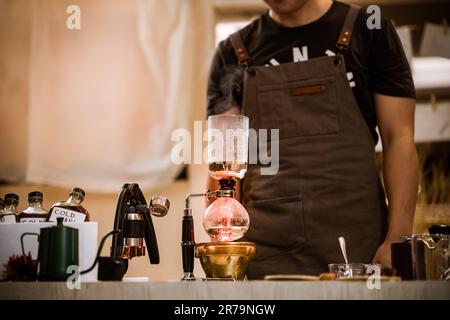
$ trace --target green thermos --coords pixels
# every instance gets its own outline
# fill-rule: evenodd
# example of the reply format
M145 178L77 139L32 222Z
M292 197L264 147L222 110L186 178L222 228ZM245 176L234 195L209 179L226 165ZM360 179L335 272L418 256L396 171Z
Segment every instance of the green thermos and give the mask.
M73 271L68 272L68 266L79 266L78 233L80 230L63 225L64 218L57 218L57 225L50 227L40 229L40 234L36 233L24 233L21 237L22 249L24 253L23 244L23 238L27 235L36 235L38 238L39 244L37 261L38 259L38 281L66 281Z

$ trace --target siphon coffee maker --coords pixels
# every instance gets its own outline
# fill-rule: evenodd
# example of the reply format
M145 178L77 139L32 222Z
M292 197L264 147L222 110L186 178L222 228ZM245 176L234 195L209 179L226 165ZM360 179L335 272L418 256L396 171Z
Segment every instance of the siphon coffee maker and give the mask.
M193 272L194 264L194 256L199 258L206 275L207 279L216 279L243 280L248 265L256 250L255 243L235 241L244 236L249 229L250 219L246 210L236 198L235 190L236 182L243 178L247 170L248 154L249 119L240 115L217 115L208 117L208 159L209 173L212 178L218 180L219 186L218 190L195 194L189 194L186 198L183 220L182 235L182 242L183 274L181 280L196 280ZM202 221L204 229L212 241L208 243L194 243L194 225L190 200L195 197L215 198L215 201L210 204L203 215Z

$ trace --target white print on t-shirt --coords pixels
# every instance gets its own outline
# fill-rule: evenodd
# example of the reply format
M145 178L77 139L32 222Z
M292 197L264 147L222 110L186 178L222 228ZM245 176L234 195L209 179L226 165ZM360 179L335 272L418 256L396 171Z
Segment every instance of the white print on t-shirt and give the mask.
M354 77L352 72L348 72L347 74L347 78L349 82L350 87L353 87L351 88L355 87L356 83L355 85L355 81L351 81L353 78Z
M293 57L293 62L298 62L305 61L309 60L308 55L308 47L304 45L301 49L297 47L293 47L292 49ZM354 80L354 76L352 72L348 72L346 75L349 82L350 87L354 88L356 86L356 82ZM266 67L271 65L274 66L280 65L280 63L274 58L270 59L270 64L265 64ZM331 50L327 49L324 53L328 56L335 56L336 54Z
M308 59L308 50L307 46L303 46L301 52L300 49L298 47L294 47L293 50L293 60L294 62L307 61Z
M280 65L280 63L275 59L271 59L270 62L272 65ZM266 66L268 66L267 64Z

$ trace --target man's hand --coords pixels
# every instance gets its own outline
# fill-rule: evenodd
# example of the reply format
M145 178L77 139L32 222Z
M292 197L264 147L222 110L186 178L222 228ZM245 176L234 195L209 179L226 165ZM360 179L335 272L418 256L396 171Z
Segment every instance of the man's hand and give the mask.
M389 224L386 239L378 249L372 261L382 263L384 267L391 267L390 244L394 242L400 242L404 236L411 235L418 190L419 169L417 155L414 143L414 122L415 100L407 98L393 97L375 94L375 102L379 129L383 147L383 166L384 182L387 194L389 211Z
M403 241L405 237L398 235L400 236L391 236L389 233L384 242L380 245L375 254L372 261L373 263L377 263L382 264L382 268L386 268L390 269L392 268L391 253L391 244L394 243L398 243Z
M374 257L372 262L374 263L378 263L382 265L382 269L387 268L391 269L392 268L391 255L391 242L387 241L385 241L378 249Z

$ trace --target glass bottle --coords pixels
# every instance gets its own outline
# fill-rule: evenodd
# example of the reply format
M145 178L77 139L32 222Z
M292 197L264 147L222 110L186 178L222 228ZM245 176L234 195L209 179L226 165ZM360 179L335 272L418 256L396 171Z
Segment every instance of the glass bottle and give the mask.
M76 222L76 223L89 221L90 218L89 213L81 204L85 196L85 192L80 188L73 188L69 195L68 200L56 203L50 209L48 221L56 222L56 218L60 217L64 217L64 222Z
M42 207L43 199L43 194L38 191L33 191L28 194L28 198L29 206L21 213L19 215L18 219L20 223L33 223L46 222L48 218L48 212Z
M244 236L249 229L250 219L249 215L245 208L234 198L234 190L235 180L220 180L220 189L216 193L216 200L208 206L203 217L203 226L208 235L215 241L234 241Z
M4 205L5 205L4 209L1 214L0 217L0 223L9 224L13 224L17 222L17 208L19 201L19 196L13 193L10 193L5 195Z

